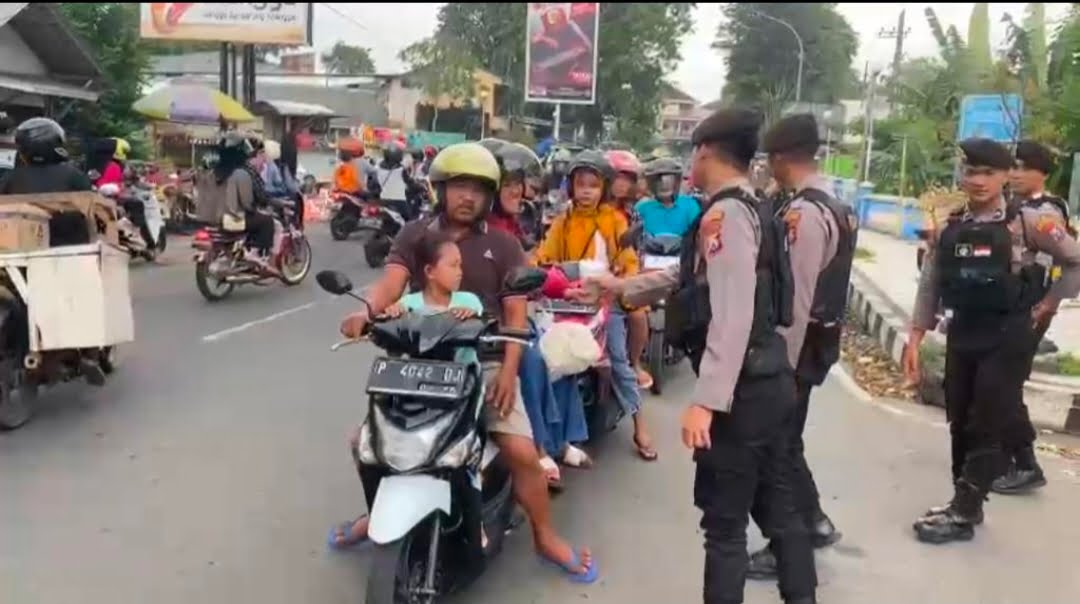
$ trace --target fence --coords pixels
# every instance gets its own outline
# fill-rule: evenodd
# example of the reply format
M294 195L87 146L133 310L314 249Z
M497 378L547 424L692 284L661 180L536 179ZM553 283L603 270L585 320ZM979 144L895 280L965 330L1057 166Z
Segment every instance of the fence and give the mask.
M917 230L925 228L926 215L915 198L878 194L873 193L873 184L868 182L859 183L852 179L835 178L834 181L835 193L838 198L854 207L861 228L892 235L901 239L910 240L918 239Z

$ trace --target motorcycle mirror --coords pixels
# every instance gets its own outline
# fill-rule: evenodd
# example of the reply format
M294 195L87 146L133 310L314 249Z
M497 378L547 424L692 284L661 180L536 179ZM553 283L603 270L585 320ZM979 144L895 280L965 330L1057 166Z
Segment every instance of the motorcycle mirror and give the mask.
M87 172L88 178L93 182L98 181L102 176L100 172L96 170L91 170Z
M543 269L532 267L522 267L515 270L508 275L504 282L503 289L505 293L525 295L539 289L543 286L547 278L547 272Z
M320 287L329 293L336 295L343 295L352 291L353 285L347 276L338 271L328 270L320 271L316 276L316 280Z

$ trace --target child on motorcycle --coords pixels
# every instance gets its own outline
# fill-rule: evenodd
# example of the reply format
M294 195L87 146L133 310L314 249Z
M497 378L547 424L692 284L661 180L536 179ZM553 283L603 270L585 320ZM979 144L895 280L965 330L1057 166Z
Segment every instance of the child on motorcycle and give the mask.
M600 152L584 151L575 158L568 171L568 191L572 204L572 209L555 219L534 257L538 264L553 264L586 260L602 261L615 275L626 276L638 273L638 259L634 249L620 246L620 241L629 229L627 222L611 205L601 202L607 197L612 177L610 164ZM626 314L617 302L612 308L606 331L606 349L611 362L612 378L612 389L624 410L633 417L634 426L633 442L638 453L645 461L654 461L658 456L653 446L641 408L641 398L636 374L631 366L627 350Z

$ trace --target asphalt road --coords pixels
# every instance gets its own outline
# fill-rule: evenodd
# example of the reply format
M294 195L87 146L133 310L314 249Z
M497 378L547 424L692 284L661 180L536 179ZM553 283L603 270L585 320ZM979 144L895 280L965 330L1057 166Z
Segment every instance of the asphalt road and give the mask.
M36 420L21 430L0 435L0 601L13 604L130 603L345 603L361 601L367 573L365 552L328 553L324 541L328 526L362 511L363 497L344 444L346 430L364 414L363 380L374 351L368 345L331 353L339 319L351 305L320 292L312 279L296 288L243 288L229 301L210 306L197 294L186 250L170 252L167 264L133 270L138 341L123 349L121 370L104 389L72 384L47 392ZM1031 498L995 498L987 505L988 520L973 543L936 547L915 543L909 526L916 514L948 497L948 449L942 416L932 409L864 400L834 377L816 394L807 434L809 453L828 511L846 535L840 544L818 554L819 600L832 604L904 604L1076 603L1080 588L1075 562L1080 558L1080 463L1046 457L1050 486ZM593 548L603 577L595 586L577 587L536 561L526 529L515 533L489 573L457 602L481 603L557 603L584 600L600 603L699 602L703 553L690 497L692 464L677 439L678 415L692 385L688 370L681 370L663 397L646 401L662 457L647 465L631 455L628 425L593 448L597 468L567 473L568 491L553 504L558 525L570 539ZM335 243L318 227L313 229L316 267L344 270L359 284L372 280L357 242ZM779 602L773 584L749 583L747 602ZM762 542L751 528L751 547Z

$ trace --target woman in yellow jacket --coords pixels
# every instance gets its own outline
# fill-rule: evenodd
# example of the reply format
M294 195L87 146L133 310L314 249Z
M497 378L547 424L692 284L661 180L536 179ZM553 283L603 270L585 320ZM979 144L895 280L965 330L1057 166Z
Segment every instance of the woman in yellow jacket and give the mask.
M571 209L555 219L535 254L534 261L539 264L552 264L585 260L605 261L612 273L621 276L635 275L640 267L634 250L620 246L620 240L629 229L626 218L608 204L601 203L606 199L611 180L611 167L600 152L584 151L573 160L568 171L568 193L571 200ZM639 455L647 461L656 460L657 456L643 416L637 376L629 361L627 347L627 316L619 304L613 304L606 329L606 347L612 370L612 389L624 410L634 418L634 445Z

